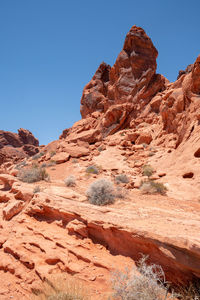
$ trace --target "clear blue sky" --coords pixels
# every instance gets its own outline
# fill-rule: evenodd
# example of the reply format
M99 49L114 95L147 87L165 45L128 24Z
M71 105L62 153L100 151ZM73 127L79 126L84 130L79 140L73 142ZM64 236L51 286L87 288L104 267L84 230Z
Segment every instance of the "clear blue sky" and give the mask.
M79 113L81 96L84 85L91 79L99 64L104 61L112 65L123 45L125 36L133 24L143 27L152 40L159 52L157 72L162 74L172 81L176 79L179 70L185 68L188 64L193 63L200 52L200 0L170 0L145 0L141 1L127 0L41 0L0 0L0 129L16 132L21 127L29 129L40 140L40 144L45 144L58 138L64 128L71 127L73 123L81 118Z

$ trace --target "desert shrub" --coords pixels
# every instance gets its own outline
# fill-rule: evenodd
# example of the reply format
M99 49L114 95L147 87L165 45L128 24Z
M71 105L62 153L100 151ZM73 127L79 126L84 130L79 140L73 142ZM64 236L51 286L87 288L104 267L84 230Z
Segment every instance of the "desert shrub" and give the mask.
M33 162L32 164L32 168L39 168L40 166L38 162Z
M46 279L41 285L40 289L32 289L32 299L37 300L89 300L88 292L84 286L79 281L72 278L66 278L62 275L58 276L56 276Z
M150 180L146 181L142 181L140 187L140 191L141 189L142 193L147 194L153 194L158 193L163 195L166 194L167 190L167 189L163 183L157 182Z
M76 178L72 175L68 176L64 181L66 186L71 187L71 186L75 186L76 184Z
M123 189L118 186L115 190L115 197L120 199L124 199L125 198L127 194L127 190L125 189Z
M115 176L115 180L117 184L122 183L129 183L129 180L126 174L120 174Z
M200 279L197 279L192 282L191 282L186 286L180 286L177 288L179 297L178 298L178 299L183 300L199 300L200 298Z
M98 167L94 165L91 165L86 168L86 173L93 174L98 174L99 172L99 171Z
M152 183L152 185L155 189L157 193L162 194L166 194L167 190L166 186L162 183L154 181L152 181L151 185Z
M26 160L25 160L21 162L15 166L15 169L19 170L25 166L27 165L27 164Z
M18 176L19 180L23 181L24 182L31 183L36 182L42 180L48 180L49 178L49 177L48 173L47 173L45 168L31 168L27 169L24 169L19 172Z
M114 297L120 300L162 300L166 299L168 291L165 285L165 275L161 267L157 265L153 264L147 265L146 261L146 257L144 257L138 261L138 267L134 267L131 271L127 270L124 272L117 272L113 273L112 279L112 283L114 292Z
M144 165L142 169L142 174L145 176L150 177L154 172L154 168L153 170L152 166L148 165Z
M33 156L32 155L32 160L36 160L43 156L44 154L44 152L39 152L41 153L38 153Z
M110 204L114 202L115 194L114 188L112 182L106 179L101 179L97 180L90 185L86 193L89 201L92 204L101 206L103 205Z
M155 190L151 184L151 181L142 181L140 184L140 188L139 186L140 191L144 194L154 194L155 192Z

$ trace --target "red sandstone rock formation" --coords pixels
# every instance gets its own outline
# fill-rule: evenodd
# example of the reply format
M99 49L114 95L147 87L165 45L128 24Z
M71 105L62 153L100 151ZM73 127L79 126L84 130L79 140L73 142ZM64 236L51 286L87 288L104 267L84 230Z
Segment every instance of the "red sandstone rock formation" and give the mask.
M81 113L84 121L78 122L70 129L63 132L61 138L69 137L68 140L74 139L73 136L77 139L84 140L93 143L119 130L129 126L132 119L137 117L152 98L157 93L165 90L167 81L162 75L156 74L156 60L158 53L151 40L146 34L142 28L133 26L126 37L123 48L118 56L116 61L112 68L105 63L101 64L90 82L85 86L81 100Z
M123 49L118 56L116 61L112 68L108 65L104 63L100 65L92 79L85 87L83 91L83 95L81 101L81 112L83 119L95 111L105 112L113 105L128 103L134 104L140 101L147 103L158 91L162 91L165 87L165 83L164 78L156 74L156 60L158 53L151 40L146 34L143 29L135 26L133 26L126 37ZM131 110L134 110L134 105Z
M16 161L26 157L31 156L39 152L39 142L33 135L29 130L24 129L20 128L17 133L19 134L6 131L0 130L0 164L11 160Z
M113 67L111 67L104 63L100 65L92 79L84 88L81 103L81 112L83 119L75 123L72 128L65 130L60 138L65 140L67 143L81 141L87 142L90 144L103 140L105 137L125 128L131 128L136 138L132 142L138 144L145 143L160 144L174 148L176 148L192 133L200 118L199 106L200 66L200 58L198 57L195 63L188 66L186 70L181 72L176 82L170 84L162 75L156 74L156 58L158 54L151 40L146 34L143 29L133 26L126 37L123 49L120 53ZM148 129L143 127L148 124ZM141 134L144 138L138 138Z
M184 71L180 73L177 81L170 83L161 75L156 74L156 63L157 51L143 29L133 26L126 37L124 45L113 67L102 62L92 79L84 88L81 104L82 119L69 128L64 130L59 140L51 143L44 148L44 155L38 159L38 165L46 164L51 181L32 184L22 183L16 177L15 165L10 164L6 174L0 169L0 275L2 279L0 286L0 297L4 300L14 296L15 299L27 299L39 282L53 273L71 274L76 278L81 279L89 286L92 299L102 299L105 291L110 291L110 274L113 269L120 269L125 265L131 267L139 258L141 253L149 255L149 260L162 266L166 275L166 279L175 284L185 284L189 281L200 278L200 241L199 237L200 189L199 177L200 173L199 163L200 155L200 57ZM0 131L0 160L3 160L10 150L17 157L24 157L25 153L38 148L38 142L30 132L20 129L18 134ZM103 177L113 181L118 193L114 204L104 207L97 207L88 203L86 192L88 185L97 178ZM167 195L143 195L138 189L142 180L146 180L141 171L146 163L152 165L155 171L151 179L164 184L167 188ZM99 175L86 176L85 171L89 164L99 166ZM131 181L116 187L115 176L124 173ZM73 174L76 178L76 185L72 188L64 186L64 178ZM32 159L28 158L27 165L32 166ZM34 193L39 184L40 192ZM54 167L50 168L53 160Z

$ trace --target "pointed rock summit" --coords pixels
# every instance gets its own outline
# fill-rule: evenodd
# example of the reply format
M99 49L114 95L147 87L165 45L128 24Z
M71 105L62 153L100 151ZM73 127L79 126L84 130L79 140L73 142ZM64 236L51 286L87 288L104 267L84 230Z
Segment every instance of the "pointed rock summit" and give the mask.
M81 121L77 122L68 130L64 130L60 138L75 142L79 140L90 143L94 143L101 140L107 136L125 128L129 128L132 120L138 118L145 107L157 93L164 91L169 81L161 75L156 74L156 60L158 53L152 42L143 29L134 25L126 36L123 48L119 54L114 65L112 67L104 62L100 64L91 81L84 87L82 96L80 109L82 117Z
M80 141L87 142L91 144L101 141L110 135L124 129L132 129L134 138L131 143L150 143L156 145L164 145L176 148L186 139L194 125L199 122L199 112L200 76L200 55L194 64L189 65L185 71L180 70L177 81L171 83L163 76L155 72L157 67L156 60L158 53L152 42L143 29L134 25L127 34L125 40L123 48L112 67L103 62L98 68L91 81L84 87L81 102L81 110L82 119L74 124L72 128L64 130L60 138L73 143ZM145 128L138 133L138 126ZM156 124L156 129L152 127Z
M135 26L133 26L126 36L123 48L119 54L112 68L108 65L104 63L100 65L92 79L84 88L81 103L81 114L83 118L88 116L95 111L103 112L105 113L111 105L127 103L137 103L139 98L144 102L148 102L150 98L158 92L163 90L165 86L165 79L160 75L156 74L156 66L157 68L156 60L158 53L151 40L142 28Z

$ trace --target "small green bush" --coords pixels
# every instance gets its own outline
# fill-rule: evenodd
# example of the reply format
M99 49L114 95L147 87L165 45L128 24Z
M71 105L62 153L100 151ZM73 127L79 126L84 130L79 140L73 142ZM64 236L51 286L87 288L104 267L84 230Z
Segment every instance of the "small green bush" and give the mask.
M150 177L154 172L154 168L153 170L152 166L148 165L144 165L142 169L142 173L144 177L145 176Z
M154 194L158 193L162 195L165 195L167 191L167 189L163 183L152 181L154 180L150 180L146 181L142 181L140 187L140 191L141 189L142 193L147 194Z
M27 169L24 169L19 172L18 176L19 180L23 181L24 182L31 183L36 182L42 180L48 180L49 178L49 177L48 173L47 173L45 168L31 168Z
M120 174L115 176L115 180L117 184L122 183L129 183L129 180L126 174Z
M72 175L68 176L64 181L66 186L71 187L76 185L76 178Z
M97 180L90 185L86 193L89 201L92 204L101 206L103 205L110 204L114 202L115 194L114 188L112 182L106 179L101 179Z
M95 165L91 165L86 168L86 173L93 174L98 174L99 172L99 170Z
M162 183L154 181L151 182L153 183L151 183L154 188L155 188L156 192L157 193L162 194L166 194L167 190L166 186Z

